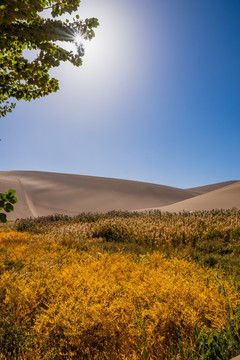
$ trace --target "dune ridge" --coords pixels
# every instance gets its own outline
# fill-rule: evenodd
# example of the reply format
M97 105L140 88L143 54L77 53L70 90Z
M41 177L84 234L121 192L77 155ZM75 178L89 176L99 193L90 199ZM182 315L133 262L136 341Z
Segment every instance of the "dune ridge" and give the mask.
M142 209L159 209L163 211L201 210L219 207L224 208L240 207L240 182L236 181L231 181L199 187L187 189L176 188L167 186L136 181L91 176L33 171L0 171L0 192L4 192L11 188L17 191L16 195L18 199L14 212L8 215L8 220L15 220L21 218L44 216L58 213L59 214L76 215L82 212L105 212L113 210L126 210L130 211ZM216 201L217 197L221 197L222 201Z

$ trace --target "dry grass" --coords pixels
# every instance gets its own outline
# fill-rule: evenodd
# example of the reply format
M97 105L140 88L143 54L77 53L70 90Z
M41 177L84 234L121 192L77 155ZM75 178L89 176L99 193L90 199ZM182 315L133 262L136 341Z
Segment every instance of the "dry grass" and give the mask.
M59 219L49 222L46 218L30 224L32 232L36 223L42 234L14 231L5 227L0 234L0 359L37 359L167 359L228 359L239 352L240 323L238 310L240 304L239 295L233 282L223 276L223 271L217 277L215 269L202 267L190 258L197 252L205 256L218 244L216 255L222 256L217 250L230 249L233 254L239 243L239 212L233 211L176 215L160 214L121 216L103 216L83 218L77 222L72 219Z

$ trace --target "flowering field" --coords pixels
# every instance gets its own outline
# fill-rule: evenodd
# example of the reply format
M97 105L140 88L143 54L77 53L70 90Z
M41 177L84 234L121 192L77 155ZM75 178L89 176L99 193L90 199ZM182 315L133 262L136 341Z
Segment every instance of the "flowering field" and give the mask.
M237 261L233 262L239 243L239 212L233 212L172 215L151 214L147 215L114 214L104 216L88 215L73 219L61 217L39 219L2 227L0 235L0 359L160 359L228 359L240 353L240 323L239 314L240 300L237 285ZM233 272L228 266L220 270L221 261L210 263L211 267L202 266L200 259L210 254L222 257L231 255Z

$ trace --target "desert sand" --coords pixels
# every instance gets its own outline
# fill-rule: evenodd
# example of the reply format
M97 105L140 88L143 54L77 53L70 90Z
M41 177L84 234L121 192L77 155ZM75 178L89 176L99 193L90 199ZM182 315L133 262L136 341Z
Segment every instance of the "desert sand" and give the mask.
M75 215L82 212L104 212L114 210L119 210L160 209L164 211L200 210L216 208L230 208L235 207L240 208L240 182L234 181L227 182L188 189L181 189L167 186L135 181L89 176L32 171L2 171L0 174L0 192L4 192L10 189L15 189L18 202L14 207L14 212L8 214L8 220L14 220L21 218L35 217L56 214L62 214Z
M204 210L221 209L230 209L235 208L240 209L240 182L233 182L229 185L228 181L225 186L222 182L222 187L215 190L210 191L188 199L166 206L154 208L165 212L196 211Z

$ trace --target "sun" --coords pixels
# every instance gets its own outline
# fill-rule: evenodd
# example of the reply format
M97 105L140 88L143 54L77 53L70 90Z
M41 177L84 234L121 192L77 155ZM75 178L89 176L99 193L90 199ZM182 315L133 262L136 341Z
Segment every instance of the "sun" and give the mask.
M80 34L76 34L74 38L74 41L78 46L82 44L83 40L82 36Z

